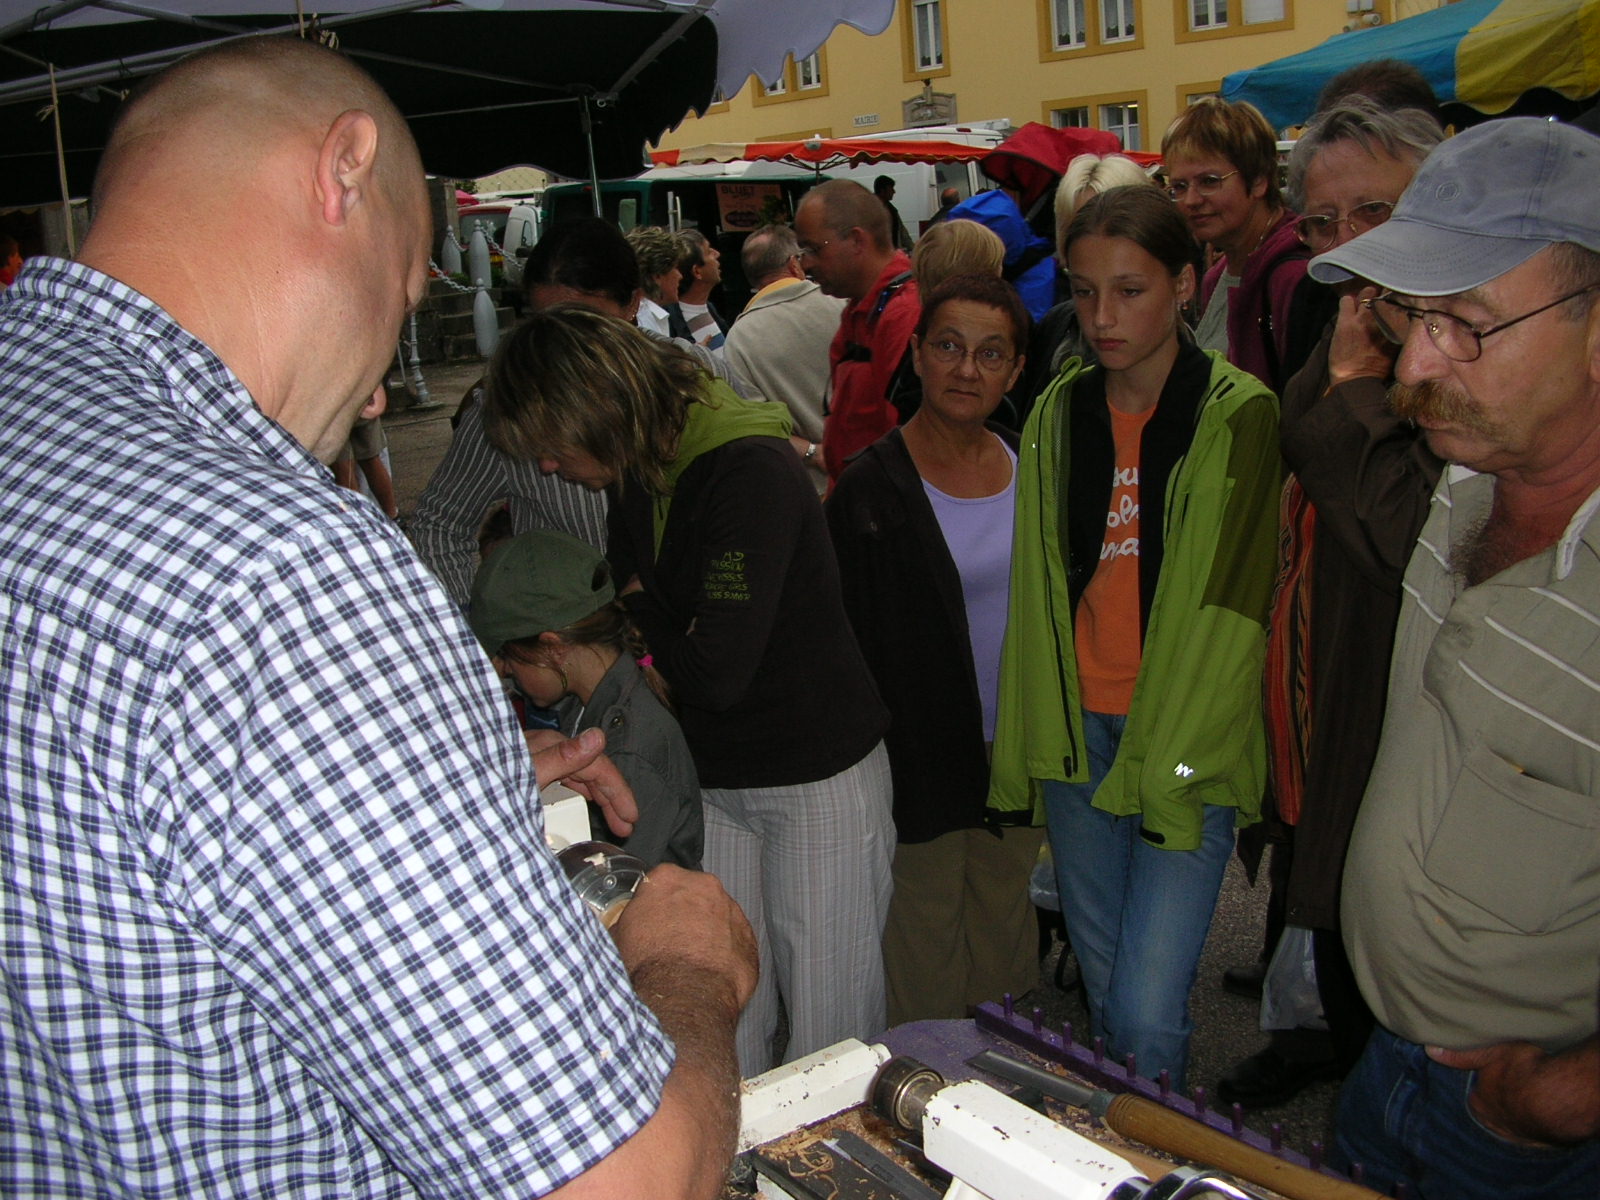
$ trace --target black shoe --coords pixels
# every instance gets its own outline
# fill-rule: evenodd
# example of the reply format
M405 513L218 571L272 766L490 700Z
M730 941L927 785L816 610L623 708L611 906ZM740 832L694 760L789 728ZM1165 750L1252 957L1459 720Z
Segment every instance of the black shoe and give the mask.
M1259 960L1248 965L1228 968L1222 974L1221 984L1224 991L1246 998L1259 1001L1262 996L1264 978L1267 970L1267 963Z
M1229 1105L1237 1103L1247 1109L1268 1107L1286 1102L1312 1083L1339 1077L1341 1073L1335 1060L1330 1058L1295 1061L1285 1058L1270 1046L1240 1063L1219 1081L1215 1093L1223 1103Z

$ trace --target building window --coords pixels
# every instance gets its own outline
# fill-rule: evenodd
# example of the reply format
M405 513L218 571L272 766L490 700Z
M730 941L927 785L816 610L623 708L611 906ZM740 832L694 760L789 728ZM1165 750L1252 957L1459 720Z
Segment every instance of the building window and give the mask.
M1135 91L1045 100L1041 105L1041 119L1055 128L1093 128L1116 135L1125 150L1143 150L1142 116L1147 106L1147 92Z
M761 81L751 101L756 105L824 96L828 94L826 75L825 51L820 49L797 63L791 58L786 59L781 73L774 79Z
M1143 44L1139 23L1139 0L1035 0L1041 61L1057 61L1105 52L1140 49ZM1188 4L1192 0L1173 0L1178 5ZM1184 36L1192 36L1192 31L1184 29Z
M944 37L941 0L912 0L911 7L914 69L918 71L932 71L944 66Z
M1221 88L1221 80L1187 82L1176 85L1174 94L1176 107L1180 112L1203 99L1220 96Z
M1133 39L1136 35L1136 13L1135 0L1101 0L1103 23L1102 40L1108 43Z
M798 90L805 91L817 89L822 86L822 71L819 53L814 52L796 64L796 83Z
M1118 136L1125 150L1142 150L1139 112L1140 105L1136 102L1115 102L1098 105L1098 128Z
M1224 30L1233 24L1240 33L1257 27L1277 25L1282 26L1289 22L1289 0L1237 0L1233 14L1229 10L1229 0L1188 0L1189 32L1206 32Z
M1087 38L1086 0L1052 0L1052 39L1056 49L1068 49L1085 46Z

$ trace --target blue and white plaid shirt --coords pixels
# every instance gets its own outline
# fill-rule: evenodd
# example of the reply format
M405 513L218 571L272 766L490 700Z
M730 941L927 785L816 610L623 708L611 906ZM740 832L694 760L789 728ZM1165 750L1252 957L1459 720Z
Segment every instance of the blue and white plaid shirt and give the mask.
M0 1011L0 1191L16 1196L473 1197L538 1195L583 1171L636 1131L655 1109L673 1052L651 1014L632 994L610 940L575 898L544 846L530 763L487 661L450 601L397 532L263 415L224 364L148 300L105 276L70 263L34 260L0 303Z

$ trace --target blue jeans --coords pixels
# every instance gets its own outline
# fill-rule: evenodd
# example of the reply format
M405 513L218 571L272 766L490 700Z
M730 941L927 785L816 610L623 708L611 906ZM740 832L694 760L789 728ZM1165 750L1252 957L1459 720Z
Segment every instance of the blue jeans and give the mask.
M1188 999L1233 842L1234 808L1205 805L1201 847L1190 852L1159 849L1140 838L1140 816L1117 817L1091 806L1092 796L1114 761L1127 718L1085 711L1084 717L1091 776L1086 784L1043 782L1047 824L1066 926L1078 960L1088 1002L1092 1036L1104 1037L1109 1052L1120 1062L1132 1053L1138 1074L1152 1079L1165 1069L1176 1087L1183 1087L1191 1028Z
M1534 1148L1508 1142L1482 1127L1466 1104L1476 1073L1447 1067L1428 1058L1422 1046L1403 1040L1379 1026L1345 1082L1339 1098L1333 1165L1348 1172L1353 1164L1362 1164L1366 1186L1389 1194L1396 1182L1405 1182L1410 1200L1563 1200L1600 1195L1600 1142L1592 1141L1573 1148Z

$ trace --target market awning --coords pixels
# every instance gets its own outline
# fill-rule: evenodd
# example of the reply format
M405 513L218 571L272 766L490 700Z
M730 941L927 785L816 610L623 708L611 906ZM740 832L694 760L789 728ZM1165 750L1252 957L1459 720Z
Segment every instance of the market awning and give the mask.
M757 161L777 161L821 171L845 165L882 162L926 163L976 161L990 153L991 147L937 140L847 139L813 137L794 141L735 143L708 143L676 150L658 150L651 153L652 162L658 166L673 166L712 162Z
M264 30L295 32L300 8L315 36L329 37L376 76L408 118L430 172L471 178L512 165L535 165L566 176L628 177L642 169L645 145L721 94L735 94L750 75L773 77L788 54L809 55L842 22L871 33L881 32L893 17L893 0L359 0L322 0L314 6L287 0L160 0L160 9L95 0L0 0L0 125L8 132L0 151L0 201L28 202L60 196L51 96L59 95L62 153L70 192L85 194L112 118L130 86L185 53L218 40Z
M1221 94L1229 101L1249 100L1279 129L1303 123L1310 116L1322 86L1341 70L1369 61L1394 57L1420 68L1442 103L1455 102L1489 115L1505 112L1532 89L1545 89L1573 102L1600 93L1600 0L1459 0L1455 3L1390 24L1337 35L1313 49L1225 77Z

